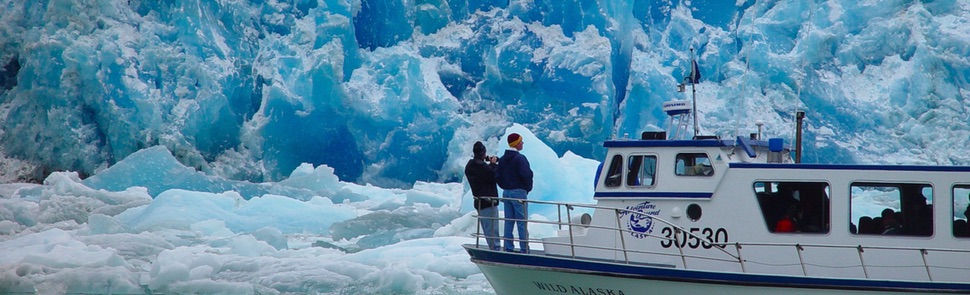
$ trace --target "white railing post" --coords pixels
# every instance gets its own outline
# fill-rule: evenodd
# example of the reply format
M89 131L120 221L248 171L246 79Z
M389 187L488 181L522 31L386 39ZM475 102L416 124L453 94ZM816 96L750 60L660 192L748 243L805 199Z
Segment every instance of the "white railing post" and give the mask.
M929 252L925 249L920 249L921 256L926 270L929 281L933 281L929 265L928 265L926 257L928 253Z
M626 246L625 245L625 241L623 231L621 226L620 215L621 212L620 209L615 209L615 214L617 223L616 224L616 228L618 231L621 243L621 247L623 254L625 263L629 263L629 260Z
M674 236L674 243L677 248L678 248L682 261L685 270L686 268L687 270L686 257L684 254L683 248L680 244L679 242L679 238L682 232L683 232L680 227L675 226L674 229L675 229ZM687 242L685 236L685 247Z
M800 244L796 244L795 246L796 248L801 267L803 271L803 275L807 277L807 271L803 258L802 252L804 248Z
M868 280L869 276L865 262L863 256L864 249L863 248L860 244L859 246L858 244L857 249L859 256L861 265L865 276Z
M480 216L476 214L475 215L476 231L475 235L476 239L476 247L480 247L481 237L481 230L482 232L481 225Z
M571 253L571 255L574 259L576 255L575 252L575 247L573 227L570 211L571 213L572 209L570 205L566 205L567 207L566 213L567 217L567 222L569 223L567 226L569 234L569 241ZM560 221L560 229L561 231L561 226L562 224Z
M559 220L559 224L558 225L560 231L562 228L562 210L562 205L564 204L557 204L557 216ZM568 218L567 216L567 222L571 222ZM568 211L567 209L567 213L568 215Z
M735 242L736 250L737 252L737 256L739 263L741 267L742 273L746 273L746 269L743 257L742 258L741 249L742 247L740 243L739 242Z

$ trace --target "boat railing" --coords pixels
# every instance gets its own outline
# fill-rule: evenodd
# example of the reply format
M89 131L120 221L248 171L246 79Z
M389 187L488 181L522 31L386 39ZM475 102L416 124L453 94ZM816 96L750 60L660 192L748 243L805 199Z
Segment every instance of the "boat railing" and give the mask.
M751 262L743 258L742 253L742 248L753 247L792 248L797 253L798 259L798 264L801 268L803 275L808 276L809 275L807 266L811 264L805 261L802 253L811 248L850 249L854 251L858 254L859 264L850 266L861 267L864 277L868 279L873 278L870 273L869 268L878 266L865 263L866 262L864 253L868 250L883 250L903 252L915 252L919 254L922 261L922 265L913 265L910 267L918 267L924 269L928 281L934 281L932 269L937 268L947 269L952 267L938 266L932 265L928 262L927 257L932 252L942 252L970 254L970 250L964 249L930 248L887 246L840 245L824 244L782 243L745 243L735 242L733 243L722 243L714 244L723 247L733 246L736 250L738 259L742 272L747 272L745 264ZM970 268L958 268L961 270L970 270Z
M798 261L803 275L809 276L808 267L812 263L806 262L802 253L811 248L850 249L858 253L859 263L850 267L860 267L866 279L871 278L870 268L879 266L866 263L864 252L868 250L881 250L905 252L918 252L922 259L922 265L914 266L925 269L927 280L934 281L932 270L936 268L949 268L945 266L935 266L928 263L927 256L932 252L946 252L970 254L970 249L924 248L910 247L789 243L750 243L740 242L718 243L708 241L706 237L699 236L680 226L661 218L628 209L585 204L531 200L496 198L496 200L523 201L530 205L557 206L557 220L545 220L527 219L527 223L547 224L557 226L561 232L565 228L568 242L558 242L530 237L526 242L533 243L541 243L545 246L553 245L569 247L569 257L577 258L577 249L617 251L622 253L622 258L615 261L628 264L639 263L630 260L630 255L641 254L659 255L679 258L684 268L688 269L688 259L736 263L742 273L748 273L747 263L757 263L744 258L743 248L791 248L797 253ZM629 214L635 214L670 227L674 232L670 237L636 232L622 227L621 217ZM618 232L619 240L619 247L613 247L579 243L575 241L577 227ZM629 247L625 236L635 234L671 242L672 247L677 249L676 253L644 250ZM616 217L616 223L605 226L580 222L573 219L576 208L612 211ZM723 255L719 257L708 255L697 255L685 253L681 238L696 239ZM476 244L480 247L486 237L481 232L481 228L476 222ZM521 220L503 217L489 217L475 216L479 219L492 219L504 222L513 222ZM516 238L503 237L500 233L496 238L500 244L505 241L516 243L524 241Z
M704 242L712 245L712 248L716 248L728 257L698 256L684 253L682 247L678 247L679 253L640 250L628 247L624 236L634 232L619 226L621 217L630 214L638 215L666 225L672 228L674 232L671 238L652 234L644 234L649 237L669 241L678 245L680 236L705 242L705 238L695 234L678 225L658 217L627 209L586 204L531 200L499 198L493 198L500 201L523 201L529 204L557 206L557 221L535 220L525 220L530 223L547 224L558 226L561 231L565 227L568 232L569 242L561 242L544 241L529 237L528 243L543 243L547 245L558 245L570 247L570 257L576 257L576 248L601 250L620 251L623 255L623 263L631 263L629 256L633 254L647 254L680 257L685 265L688 258L694 258L732 262L738 262L740 257L712 243ZM620 248L583 244L577 244L574 239L576 235L573 227L580 227L588 229L599 229L611 231L617 231L620 237ZM615 213L617 223L610 226L603 226L591 224L583 224L575 221L572 212L577 208L608 210ZM504 217L476 217L483 219L493 219L505 222L513 222L521 220ZM477 229L474 235L477 239L477 245L481 245L482 241L485 237L481 232L481 227L476 225ZM500 235L497 240L501 241L521 242L522 240L514 238L504 237Z

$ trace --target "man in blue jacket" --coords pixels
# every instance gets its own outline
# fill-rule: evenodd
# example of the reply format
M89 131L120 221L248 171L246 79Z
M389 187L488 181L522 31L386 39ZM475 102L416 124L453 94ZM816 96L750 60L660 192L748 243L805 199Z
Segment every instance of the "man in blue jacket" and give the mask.
M496 181L503 190L503 199L505 217L504 228L504 250L509 252L514 251L513 226L518 228L521 253L528 253L528 234L526 220L528 214L527 195L533 188L533 172L526 157L518 152L523 148L522 138L518 133L513 133L508 136L508 143L510 147L499 160L499 164L496 170Z

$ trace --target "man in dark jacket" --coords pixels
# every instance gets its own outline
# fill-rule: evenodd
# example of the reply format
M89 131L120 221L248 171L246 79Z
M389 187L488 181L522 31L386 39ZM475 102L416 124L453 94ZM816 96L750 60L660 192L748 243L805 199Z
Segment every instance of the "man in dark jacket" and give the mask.
M474 206L478 213L478 218L489 249L498 251L500 248L498 241L498 201L492 198L498 198L495 176L497 157L486 157L486 147L479 141L474 144L473 148L474 158L468 161L465 167L465 174L471 189L474 200Z
M496 179L499 186L503 189L504 209L506 219L504 227L504 249L510 252L514 250L513 225L518 229L521 253L528 253L528 234L526 220L528 215L527 194L533 189L533 172L526 157L518 152L523 148L522 138L518 133L513 133L508 136L509 149L505 151L499 162L496 172Z

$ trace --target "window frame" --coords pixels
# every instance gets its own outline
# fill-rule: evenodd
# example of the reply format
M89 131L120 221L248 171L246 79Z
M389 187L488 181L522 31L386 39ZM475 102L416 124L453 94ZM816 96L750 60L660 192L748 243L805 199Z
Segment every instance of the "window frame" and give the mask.
M769 233L774 234L802 234L825 235L830 234L832 230L832 184L826 181L792 180L755 180L752 184L752 191L758 205L759 211L763 217L762 221ZM777 228L778 222L790 216L789 211L797 209L800 213L804 213L805 207L810 207L809 205L818 207L816 214L802 215L800 219L805 222L801 227L796 224L802 221L794 221L792 231L782 231ZM802 202L802 197L818 196L815 200ZM759 192L759 183L763 191ZM787 188L783 189L783 182ZM788 220L795 220L793 217Z
M695 152L685 152L677 153L674 158L673 173L675 176L684 177L713 177L716 173L712 158L708 153L701 151ZM705 158L708 165L703 165L703 163L697 163L699 156L703 156ZM687 166L687 161L683 156L693 156L690 160L693 164ZM680 162L683 158L684 162L682 167ZM699 169L703 169L700 171L695 171ZM706 170L710 173L705 173Z
M932 183L924 182L897 182L855 181L849 183L848 189L849 211L849 223L856 226L856 232L849 232L855 236L887 236L917 238L926 238L934 236L935 232L933 201L936 190ZM854 216L853 211L856 196L854 192L855 187L883 188L893 188L899 199L891 200L898 204L898 208L887 207L881 211L892 210L892 219L899 224L896 230L888 230L882 223L884 212L871 216ZM913 191L908 191L908 187L919 187L918 194L923 197L925 203L920 205ZM870 217L866 221L867 225L862 224L862 218ZM920 217L921 213L928 213L929 217ZM930 196L926 196L924 192L928 187Z
M603 178L603 188L614 189L621 187L624 182L623 177L623 172L626 170L624 158L622 154L615 154L610 161L610 165L606 167L606 172ZM613 185L613 178L618 178L618 181Z
M659 161L660 157L656 154L652 153L634 153L627 155L627 160L623 162L626 164L625 175L625 180L623 182L627 188L652 188L657 185L658 177L657 173L659 165ZM653 172L650 184L648 185L634 185L630 183L632 179L631 176L635 175L639 177L644 170L645 166L642 166L643 160L647 158L653 158ZM632 160L637 157L641 157L640 166L636 174L631 174Z

